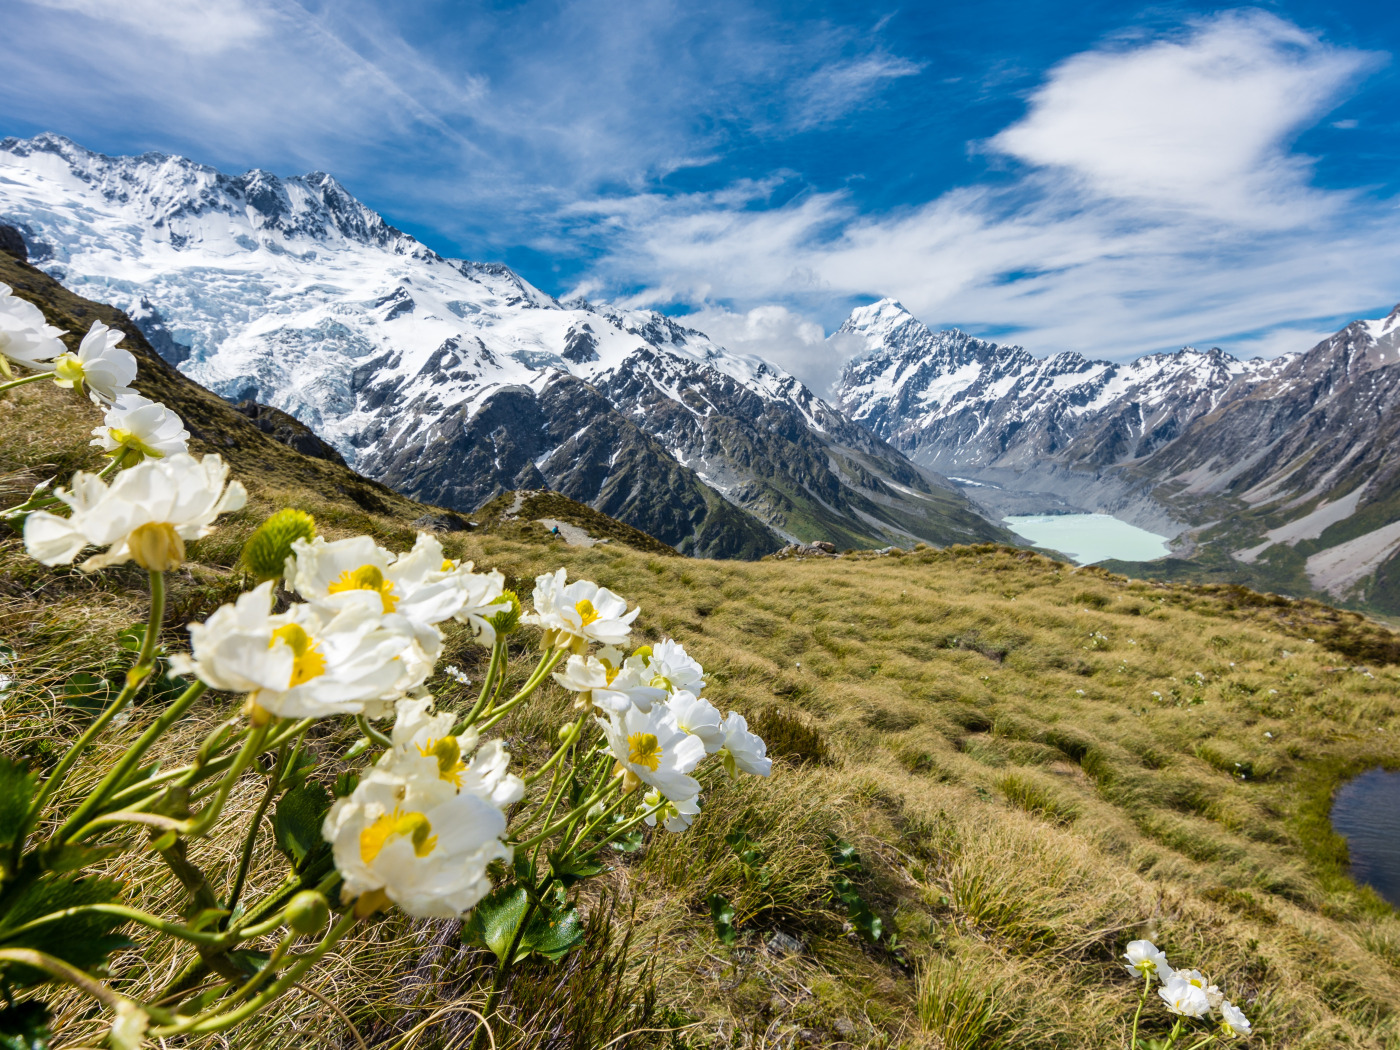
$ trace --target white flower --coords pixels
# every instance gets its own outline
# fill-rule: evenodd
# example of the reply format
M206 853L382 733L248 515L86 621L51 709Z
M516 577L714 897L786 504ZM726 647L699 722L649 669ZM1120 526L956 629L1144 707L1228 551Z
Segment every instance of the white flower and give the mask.
M448 918L462 916L492 889L485 868L496 859L510 861L513 851L500 840L506 831L506 818L497 802L464 786L460 789L437 775L401 774L397 767L373 767L349 797L337 800L324 821L322 835L332 845L335 864L343 879L342 899L348 902L365 894L384 896L415 918Z
M336 611L299 602L282 614L271 615L274 581L268 581L216 611L205 623L189 625L192 653L171 661L179 673L192 673L213 688L248 694L254 704L277 717L301 718L360 713L378 715L414 684L412 667L401 656L413 647L412 637L401 620L395 627L361 605Z
M699 695L706 685L702 666L690 656L681 644L667 638L653 646L640 648L633 657L642 660L645 670L645 678L650 684L661 687L670 692L686 691Z
M500 741L490 741L467 761L477 747L478 733L472 727L456 737L451 734L456 716L447 712L434 714L432 699L400 699L396 705L396 722L391 734L392 746L377 764L405 776L438 777L460 791L469 791L503 808L524 797L524 781L507 771L510 757Z
M1191 984L1206 991L1210 986L1208 981L1200 971L1195 969L1177 969L1172 972L1172 976L1186 981Z
M659 791L668 799L688 799L698 795L699 782L688 775L706 755L702 740L681 731L673 715L662 705L656 704L647 713L633 707L604 719L597 718L619 767Z
M1182 1016L1197 1018L1206 1016L1211 1011L1207 995L1204 989L1180 977L1173 976L1157 991L1170 1012Z
M76 354L70 352L61 355L52 363L57 385L82 390L85 386L93 402L113 403L121 394L132 393L130 386L137 374L137 362L131 352L117 346L125 337L125 333L111 329L99 321L94 321L88 334L84 337Z
M119 396L104 417L104 425L93 430L95 438L90 444L100 447L109 456L122 458L124 465L133 465L145 457L156 458L187 452L188 433L178 415L159 402L155 402L135 393L126 393Z
M1241 1037L1247 1037L1251 1031L1251 1024L1243 1012L1228 1001L1224 1001L1220 1007L1221 1017L1220 1025L1224 1033L1232 1038Z
M495 645L496 628L492 621L502 613L510 613L513 604L512 597L504 594L504 575L496 570L476 574L473 562L445 561L442 566L443 572L450 572L464 591L463 605L454 614L455 619L471 628L474 636L487 646Z
M455 665L447 665L442 669L445 675L463 686L470 686L471 680L460 668Z
M720 751L727 771L733 778L736 768L752 774L766 777L770 775L772 763L766 756L766 743L758 736L750 732L745 717L731 710L721 725L724 735L723 747Z
M455 572L443 572L444 557L440 542L426 533L419 533L413 550L396 556L378 545L368 536L362 535L331 542L319 536L311 540L299 539L292 544L293 556L286 565L286 585L308 601L331 608L344 608L352 604L364 604L382 614L396 613L421 624L434 625L452 617L463 605L466 594Z
M648 809L657 810L647 815L643 820L650 827L655 827L659 818L666 830L673 833L679 833L689 829L694 819L701 811L698 801L698 796L674 802L664 799L660 792L654 790L644 796L643 805Z
M199 461L185 452L157 460L147 460L119 474L109 488L99 477L82 472L73 475L71 490L59 489L54 493L73 510L67 519L41 510L28 516L23 533L28 554L47 565L69 564L87 545L108 546L107 552L89 559L81 567L85 572L132 560L145 569L164 572L179 565L184 559L184 542L210 534L213 520L222 513L239 509L246 503L246 491L237 480L224 485L229 471L218 455L206 455Z
M533 594L534 612L523 617L524 622L538 625L546 631L546 646L572 647L579 653L591 640L606 645L619 645L625 643L631 631L630 625L640 611L637 607L628 613L624 599L590 581L580 580L568 585L566 569L560 568L556 573L538 576Z
M11 361L38 372L53 371L52 359L64 353L65 348L59 337L64 333L55 327L47 324L41 311L31 303L13 295L10 286L0 283L0 372L7 377L13 376L9 366Z
M1174 972L1168 964L1165 954L1150 941L1141 939L1132 941L1128 944L1124 958L1129 972L1149 979L1154 976L1163 981L1169 980Z
M640 670L630 660L624 663L620 651L610 647L601 650L597 656L570 655L562 672L553 673L554 679L567 690L577 693L576 707L593 707L606 712L621 712L633 706L645 712L651 709L652 704L666 699L665 689L642 684Z
M679 726L682 730L698 737L704 743L707 754L715 754L725 745L726 736L720 712L707 701L698 697L692 692L682 690L677 692L667 701L667 706L676 718Z

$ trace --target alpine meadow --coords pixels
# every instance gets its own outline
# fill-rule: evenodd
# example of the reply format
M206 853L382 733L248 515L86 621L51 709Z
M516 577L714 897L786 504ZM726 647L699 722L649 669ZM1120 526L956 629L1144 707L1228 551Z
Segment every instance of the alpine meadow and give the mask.
M695 560L559 495L504 496L472 523L363 480L332 458L309 458L163 363L122 313L81 299L19 260L3 260L10 360L63 329L52 371L16 372L3 394L5 503L29 510L25 533L4 539L5 920L6 1037L16 1045L363 1046L1029 1046L1199 1045L1251 1032L1261 1046L1396 1046L1400 917L1346 874L1346 847L1326 823L1332 788L1353 770L1400 763L1392 725L1400 638L1357 613L1230 588L1142 583L997 544L830 555L815 548L757 562ZM116 406L90 402L124 366L116 345L131 351L136 395L165 406L169 424L129 419L133 395L110 388ZM201 479L163 502L158 480L199 465ZM72 475L69 519L32 510L62 505L46 479ZM112 546L95 564L69 564L87 542ZM562 526L603 543L566 544Z

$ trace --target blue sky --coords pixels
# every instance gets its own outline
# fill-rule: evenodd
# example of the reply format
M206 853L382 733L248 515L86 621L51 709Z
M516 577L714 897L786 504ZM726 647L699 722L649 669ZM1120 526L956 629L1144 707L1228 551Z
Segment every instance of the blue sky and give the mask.
M1253 7L1004 0L966 4L584 2L512 3L214 0L0 0L10 46L0 90L0 135L55 131L110 154L155 149L185 154L227 170L329 171L390 220L444 253L509 262L540 287L684 312L733 348L767 355L821 386L839 363L841 344L824 341L853 305L892 294L932 326L956 325L1045 353L1067 349L1116 359L1193 342L1248 355L1304 348L1348 318L1384 313L1400 293L1400 4L1283 2Z

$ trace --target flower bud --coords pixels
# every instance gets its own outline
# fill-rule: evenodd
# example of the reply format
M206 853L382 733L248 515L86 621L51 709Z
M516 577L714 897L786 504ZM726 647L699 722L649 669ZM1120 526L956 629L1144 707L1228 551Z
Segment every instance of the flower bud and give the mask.
M575 723L571 722L563 723L558 729L557 736L561 744L568 742L574 731Z
M295 932L302 935L313 935L319 933L327 924L329 917L329 907L326 899L320 892L309 890L296 894L286 907L284 914L287 925Z
M316 534L314 518L309 514L295 509L285 509L272 514L246 541L241 556L241 563L260 582L280 578L284 573L287 559L291 556L293 543L298 539L311 540Z
M500 636L508 635L515 631L519 624L522 611L522 605L516 592L508 589L502 591L501 601L497 603L506 606L486 620Z
M167 572L179 567L185 559L185 548L184 541L170 524L153 522L139 526L130 533L127 540L132 560L140 567L152 572Z

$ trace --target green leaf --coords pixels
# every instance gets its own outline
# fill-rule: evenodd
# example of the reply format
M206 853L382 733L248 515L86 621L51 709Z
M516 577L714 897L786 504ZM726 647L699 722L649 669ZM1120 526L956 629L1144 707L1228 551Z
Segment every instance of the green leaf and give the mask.
M644 832L640 827L619 836L608 844L616 851L625 853L634 852L640 849L644 843Z
M315 756L304 751L296 753L293 764L283 772L282 781L293 789L303 788L307 783L306 779L307 775L317 764Z
M529 921L515 957L517 962L532 952L543 956L553 962L557 962L582 941L584 934L582 919L576 907L561 908L538 908Z
M341 771L337 776L333 789L334 798L344 798L352 794L360 782L358 774L348 771Z
M582 880L596 876L608 870L608 866L589 859L561 858L555 853L549 853L550 867L557 881L564 887L568 887Z
M318 854L328 847L321 834L322 824L332 802L324 787L313 781L303 786L287 791L278 802L273 821L275 842L280 849L292 859L299 869L308 859Z
M19 893L0 920L0 947L25 947L40 950L85 971L93 971L104 965L107 955L132 944L126 937L113 932L124 924L124 920L115 916L93 913L82 913L53 921L16 936L9 936L9 931L57 912L84 905L119 902L121 885L113 880L100 878L45 875ZM47 974L24 966L9 964L3 971L6 980L13 986L31 985L50 980Z
M127 845L119 844L97 847L74 844L63 844L56 849L43 851L42 864L46 870L58 873L77 871L123 852L127 849Z
M48 1026L50 1013L45 1002L31 1000L0 1009L0 1050L48 1050L51 1033Z
M22 828L36 790L38 776L25 766L0 755L0 850L9 851Z
M833 833L828 832L828 837L831 842L830 853L833 864L840 872L859 873L865 870L859 853L853 845L841 839Z
M201 931L212 926L224 917L230 915L229 910L212 907L208 907L201 910L191 917L186 924L188 928L196 932Z
M244 949L226 952L226 957L234 963L239 969L250 977L255 976L267 965L271 957L269 953L261 951Z
M713 893L707 899L710 907L713 924L717 938L727 946L732 946L737 938L737 931L734 925L736 914L735 910L731 902L721 894Z
M519 883L498 888L478 903L468 919L463 922L461 934L464 942L488 948L495 954L499 962L503 965L528 906L529 900L525 887Z
M95 717L105 708L112 693L112 683L96 674L82 670L71 675L64 686L63 701L64 705Z

